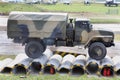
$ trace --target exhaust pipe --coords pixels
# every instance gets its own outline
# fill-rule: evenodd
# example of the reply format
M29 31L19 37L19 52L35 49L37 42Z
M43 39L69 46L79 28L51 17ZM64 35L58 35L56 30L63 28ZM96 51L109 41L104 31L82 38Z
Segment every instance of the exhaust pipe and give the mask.
M43 74L55 74L57 70L58 66L59 67L62 60L62 56L57 54L56 54L52 56L46 65L43 72L45 73Z
M112 57L114 58L112 59L114 64L114 69L115 75L120 76L120 56L114 56L116 57Z
M11 58L7 58L3 60L0 62L0 72L2 72L2 71L5 66L13 61Z
M29 69L30 63L31 63L33 59L31 58L27 58L23 60L19 63L15 65L12 71L13 74L28 74L29 73Z
M87 74L95 74L99 75L99 71L100 67L99 64L100 66L100 61L93 59L89 57L87 60L86 65L86 70Z
M85 73L85 69L86 59L84 55L80 55L76 57L71 70L71 74L74 75L83 75Z
M33 60L31 64L30 65L30 69L32 73L38 73L42 70L49 59L53 54L53 53L50 49L46 49L46 50L41 57L38 58Z
M102 76L109 77L114 76L114 75L113 62L111 58L107 56L101 61L101 71L100 72Z
M73 55L69 54L65 56L64 55L61 66L58 68L58 72L61 74L71 74L69 73L73 64L73 62L75 58Z

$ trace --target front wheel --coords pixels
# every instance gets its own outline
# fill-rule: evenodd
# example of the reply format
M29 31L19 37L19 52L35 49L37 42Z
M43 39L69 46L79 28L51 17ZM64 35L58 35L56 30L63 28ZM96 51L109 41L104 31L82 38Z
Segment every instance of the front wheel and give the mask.
M38 41L30 41L30 43L29 41L25 47L25 52L27 56L34 59L39 57L42 56L42 55L46 48L44 44Z
M88 50L88 53L90 57L94 59L99 60L103 59L106 55L107 51L105 45L103 43L97 42L95 42L91 44Z

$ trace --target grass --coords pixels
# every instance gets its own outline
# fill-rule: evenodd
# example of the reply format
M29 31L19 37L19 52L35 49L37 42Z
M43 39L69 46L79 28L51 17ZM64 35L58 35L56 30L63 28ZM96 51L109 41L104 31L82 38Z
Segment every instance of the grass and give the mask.
M0 55L0 60L2 60L6 58L9 58L14 59L15 57L15 55Z
M15 76L17 75L0 75L0 80L89 80L87 79L92 80L120 80L120 78L116 77L112 78L111 77L109 78L105 77L101 77L93 76L95 77L91 76L93 77L88 77L87 75L79 76L75 76L65 75L61 75L57 74L55 75L28 75L30 76L19 75Z
M36 12L47 11L52 11L57 12L55 11L62 12L79 12L83 13L86 12L90 13L105 14L109 14L110 10L111 12L112 10L113 14L117 15L116 14L120 15L119 11L120 13L120 7L105 7L104 4L93 4L90 6L86 6L82 3L77 3L69 5L60 4L52 5L38 4L30 4L32 5L28 4L16 4L4 3L0 3L0 12L4 12L17 11L32 11ZM116 12L115 14L115 11L118 11L118 13Z
M32 5L22 4L14 4L4 3L0 3L0 12L3 13L1 12L6 13L8 13L12 11L35 11L35 12L39 10L36 10Z
M109 10L116 10L120 11L120 8L118 7L106 7L102 4L93 4L90 6L86 6L82 3L77 3L79 4L75 3L77 4L66 5L62 4L52 5L33 5L36 7L40 9L42 8L43 10L48 11L52 11L65 12L85 12L94 13L103 14L107 14Z
M4 3L0 3L0 13L9 14L9 12L14 11L22 11L37 12L65 12L70 13L68 14L73 16L71 17L85 17L90 18L93 23L120 23L120 6L118 7L105 7L104 4L93 4L90 6L86 6L82 3L76 3L69 5L60 4L60 3L55 5L51 5L39 4L18 4Z

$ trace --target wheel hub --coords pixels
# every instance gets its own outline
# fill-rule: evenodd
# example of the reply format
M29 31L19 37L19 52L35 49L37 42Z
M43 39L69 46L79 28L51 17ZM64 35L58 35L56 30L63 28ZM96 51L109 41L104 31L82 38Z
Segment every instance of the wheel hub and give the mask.
M102 55L102 51L98 46L94 51L97 56L101 56Z
M29 51L31 54L36 53L38 48L35 46L30 46L29 49Z

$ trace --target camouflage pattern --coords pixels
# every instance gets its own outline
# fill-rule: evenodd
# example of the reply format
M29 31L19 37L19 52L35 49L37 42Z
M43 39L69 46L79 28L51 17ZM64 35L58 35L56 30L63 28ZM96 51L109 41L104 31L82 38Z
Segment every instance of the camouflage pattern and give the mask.
M7 33L9 38L19 37L23 36L24 37L30 37L30 38L34 37L41 38L41 39L50 37L55 38L58 36L59 37L65 39L66 35L65 36L66 30L66 26L68 18L68 14L66 13L50 13L46 12L48 13L43 12L45 13L29 12L11 12L8 19Z
M94 41L92 42L96 41L107 42L111 42L112 43L114 39L114 34L112 32L108 31L96 30L91 31L89 34L88 32L89 36L88 34L88 39L86 43L87 45L90 41Z
M8 38L22 37L35 38L41 38L39 39L49 38L60 39L66 41L66 27L68 19L68 14L66 13L46 13L28 12L11 12L9 16L8 22L7 31ZM74 27L74 33L76 33L72 36L74 36L74 40L71 40L77 43L76 44L79 45L78 43L83 44L86 46L92 41L95 42L93 41L108 42L113 43L114 37L114 36L113 32L100 30L93 30L91 25L89 19L79 19L79 18L75 20Z
M89 32L84 29L81 29L80 27L79 31L76 31L76 33L75 37L76 35L75 39L78 39L77 42L79 39L80 43L89 43L92 39L93 42L96 41L100 40L104 42L111 42L113 40L113 36L114 36L112 32L107 31L95 30L96 31L93 30Z

